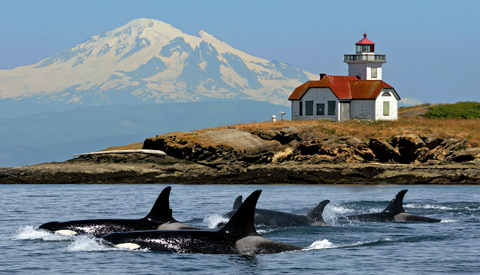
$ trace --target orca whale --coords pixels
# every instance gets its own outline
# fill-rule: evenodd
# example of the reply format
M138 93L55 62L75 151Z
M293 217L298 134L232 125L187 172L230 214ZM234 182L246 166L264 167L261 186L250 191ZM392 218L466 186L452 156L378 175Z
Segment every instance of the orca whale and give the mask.
M320 226L326 226L327 224L323 218L323 212L325 207L331 200L324 200L317 205L304 215L299 215L283 212L273 210L261 209L256 208L255 212L254 221L255 225L263 225L273 227L307 226L309 225ZM228 212L225 216L231 218L242 203L242 197L241 195L236 198L233 207L233 211Z
M254 224L254 216L256 204L261 193L261 189L252 193L243 203L225 226L217 231L211 230L166 230L140 231L117 233L112 233L102 237L105 244L122 248L137 249L146 249L154 251L185 253L226 254L243 254L247 255L260 254L268 254L294 250L300 250L303 248L298 246L267 239L261 236L256 232Z
M140 219L104 219L78 220L63 222L51 222L43 224L38 228L65 235L87 234L92 235L98 238L107 234L114 232L121 232L139 230L146 230L167 229L171 230L182 229L199 229L197 228L186 225L179 222L172 217L172 211L169 206L169 197L171 188L169 185L161 192L148 215Z
M342 221L346 220L350 221L375 222L437 222L441 222L441 220L422 216L414 215L406 212L403 207L403 199L405 195L408 190L404 189L399 192L391 201L389 204L382 212L365 214L353 215L342 217L337 220Z

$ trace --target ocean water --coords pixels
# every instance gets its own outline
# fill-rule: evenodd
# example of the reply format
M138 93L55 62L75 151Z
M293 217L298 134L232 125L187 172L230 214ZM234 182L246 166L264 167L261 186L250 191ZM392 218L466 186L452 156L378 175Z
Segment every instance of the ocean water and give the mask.
M175 218L181 222L205 228L214 228L216 224L224 220L221 215L231 210L235 198L239 195L246 197L256 189L263 190L256 207L303 214L322 200L328 199L332 201L325 209L324 216L329 226L316 227L312 226L281 228L258 227L257 231L264 237L305 247L304 250L277 254L252 256L162 253L144 250L134 251L103 246L97 238L82 236L65 236L36 230L39 225L46 222L104 218L133 219L141 218L147 214L158 195L167 185L0 185L0 274L328 274L450 274L455 273L478 274L480 267L480 186L440 185L433 186L417 185L413 186L383 185L368 186L354 185L188 185L172 184L170 203ZM399 190L409 189L404 199L404 207L407 212L442 219L442 223L336 223L336 217L357 213L377 212L383 210Z

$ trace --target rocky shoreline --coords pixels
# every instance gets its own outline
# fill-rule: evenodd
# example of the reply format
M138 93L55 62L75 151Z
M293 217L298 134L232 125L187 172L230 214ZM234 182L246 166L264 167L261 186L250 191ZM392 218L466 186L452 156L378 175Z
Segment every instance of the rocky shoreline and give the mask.
M147 138L143 144L143 149L163 151L167 155L146 153L139 151L86 154L61 163L47 163L29 166L0 168L0 184L58 184L75 183L79 184L148 183L217 184L472 184L480 184L480 148L469 148L466 140L409 134L395 136L389 141L371 138L368 142L349 136L337 136L330 134L313 136L306 126L281 126L273 129L255 130L250 132L232 127L183 133L171 133L151 138Z

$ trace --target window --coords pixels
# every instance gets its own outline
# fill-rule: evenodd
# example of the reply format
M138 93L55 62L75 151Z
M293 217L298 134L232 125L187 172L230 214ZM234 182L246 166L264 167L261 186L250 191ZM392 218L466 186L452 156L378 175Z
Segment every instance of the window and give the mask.
M370 52L374 52L374 45L356 45L356 51L357 53L368 52L366 53Z
M383 115L385 116L389 116L389 103L391 102L385 101L383 103Z
M389 92L385 92L381 95L384 96L391 96L391 94Z
M305 115L313 115L313 101L306 101L305 104L306 102L305 111Z
M302 101L299 101L299 116L302 116L303 114L303 108Z
M316 104L316 115L325 115L325 104L323 103L319 103L321 104Z
M328 101L328 115L335 115L336 111L336 101Z
M375 67L371 68L371 78L377 78L377 69L378 68Z

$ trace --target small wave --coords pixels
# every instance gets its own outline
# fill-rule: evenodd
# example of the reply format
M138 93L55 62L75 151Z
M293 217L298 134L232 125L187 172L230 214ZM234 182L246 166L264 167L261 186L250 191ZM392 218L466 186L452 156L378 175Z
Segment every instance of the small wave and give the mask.
M329 212L335 216L347 214L354 213L355 211L355 210L347 208L342 206L336 205L329 205L328 207L330 211Z
M344 206L334 205L333 205L328 208L332 211L329 211L332 216L342 216L354 214L376 213L380 212L384 210L384 208L371 208L363 210L361 210L354 208L349 208ZM325 212L324 215L325 217Z
M320 241L316 241L311 244L311 245L304 249L305 250L316 250L325 249L336 248L336 246L332 243L326 239Z
M460 209L460 210L473 211L479 211L480 210L480 206L479 208L472 208L467 206L465 207Z
M414 208L427 209L431 209L448 210L455 210L455 209L450 207L437 205L427 204L406 204L405 207L408 208Z
M449 223L460 222L460 220L441 220L441 223Z
M208 216L203 220L207 225L207 227L211 229L215 229L217 228L219 224L226 224L229 220L229 218L222 215L215 214L213 215Z
M100 251L117 250L117 248L107 246L102 244L100 240L92 236L89 236L85 235L83 236L79 236L75 237L73 242L67 247L67 251Z
M279 228L256 228L257 233L260 234L268 234L268 233L276 231Z
M71 240L74 238L71 236L67 236L59 234L55 234L44 230L40 230L32 226L26 226L17 230L15 236L12 238L15 240L33 240L56 241L64 241Z
M361 246L372 245L387 242L394 242L394 240L389 238L385 238L383 239L371 241L358 242L351 244L334 244L329 241L326 239L320 241L316 241L306 248L303 250L310 250L331 249L342 248L357 247Z
M369 213L377 213L381 212L386 208L373 208L371 209L370 209L366 212Z

